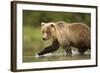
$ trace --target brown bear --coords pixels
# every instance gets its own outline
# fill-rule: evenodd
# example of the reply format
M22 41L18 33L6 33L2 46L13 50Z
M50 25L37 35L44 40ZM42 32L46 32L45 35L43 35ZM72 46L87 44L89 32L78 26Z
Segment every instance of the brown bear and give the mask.
M53 41L52 40L52 45L51 45L48 47L44 48L44 50L43 50L39 53L38 54L39 56L42 55L55 51L60 47L61 47L66 51L66 55L68 55L72 54L72 49L74 49L70 47L73 47L78 48L78 52L81 54L83 54L86 50L91 48L90 45L91 47L90 42L90 29L86 24L80 23L67 23L63 21L58 21L60 22L53 22L45 23L41 23L41 29L43 36L43 40L45 40L45 41L50 39L50 37Z

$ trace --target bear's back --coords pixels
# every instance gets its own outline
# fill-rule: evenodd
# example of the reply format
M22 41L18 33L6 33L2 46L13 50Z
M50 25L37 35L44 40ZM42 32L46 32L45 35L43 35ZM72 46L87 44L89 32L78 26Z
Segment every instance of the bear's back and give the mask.
M82 44L82 46L85 45L86 46L90 45L90 29L86 24L80 23L72 23L66 26L67 28L66 27L67 33L67 37L71 43L74 43L72 44L76 46Z

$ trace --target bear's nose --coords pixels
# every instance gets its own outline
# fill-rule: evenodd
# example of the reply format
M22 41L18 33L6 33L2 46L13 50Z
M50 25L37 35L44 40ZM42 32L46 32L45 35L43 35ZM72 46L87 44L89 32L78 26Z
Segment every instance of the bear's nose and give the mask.
M41 39L45 40L47 39L43 38Z

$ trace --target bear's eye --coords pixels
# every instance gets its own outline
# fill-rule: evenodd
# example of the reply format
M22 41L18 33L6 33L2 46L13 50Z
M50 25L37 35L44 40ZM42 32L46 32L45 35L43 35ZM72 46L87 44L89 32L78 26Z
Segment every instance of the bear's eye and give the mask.
M53 23L52 25L51 23L51 27L54 27Z
M47 35L49 32L50 31L46 31Z

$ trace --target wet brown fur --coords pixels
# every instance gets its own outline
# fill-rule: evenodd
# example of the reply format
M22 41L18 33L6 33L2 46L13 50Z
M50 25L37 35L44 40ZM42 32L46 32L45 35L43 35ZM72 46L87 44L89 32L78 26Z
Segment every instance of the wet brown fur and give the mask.
M82 55L86 50L91 48L90 45L91 47L90 42L90 29L86 24L80 23L67 23L63 21L61 21L54 23L55 22L46 23L42 26L42 30L46 31L44 32L48 31L47 30L49 31L49 33L47 33L47 35L50 34L48 37L46 37L48 41L51 37L54 41L55 40L60 44L58 45L65 49L67 53L71 54L71 47L79 48L78 49L78 50ZM52 46L57 46L57 43L56 45L52 44L54 45ZM52 47L51 51L53 49ZM48 28L49 28L48 30L47 27ZM47 29L45 30L43 29ZM58 46L57 48L59 48Z

